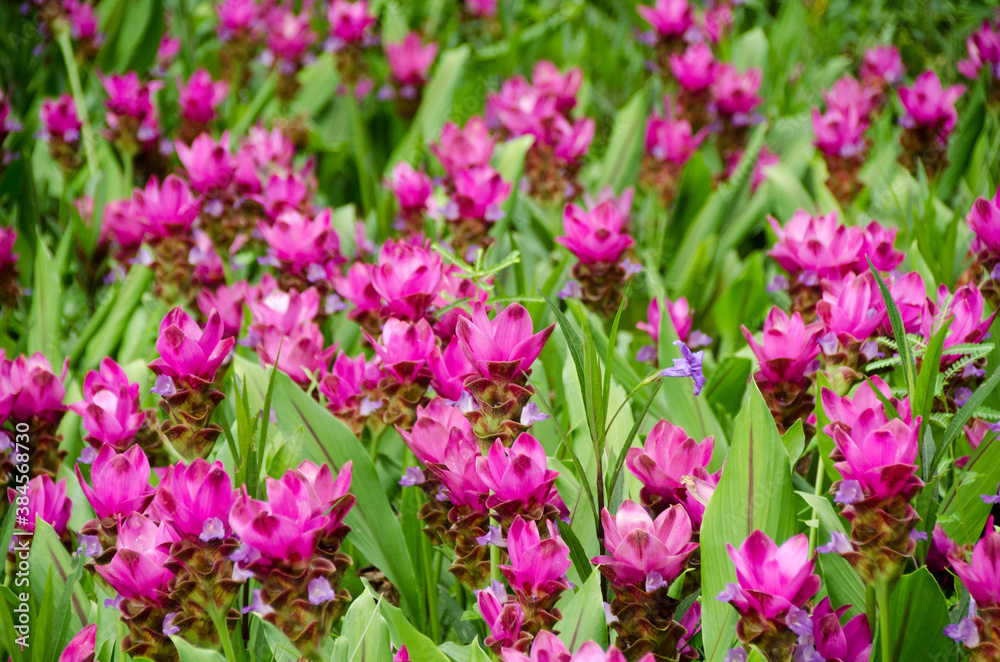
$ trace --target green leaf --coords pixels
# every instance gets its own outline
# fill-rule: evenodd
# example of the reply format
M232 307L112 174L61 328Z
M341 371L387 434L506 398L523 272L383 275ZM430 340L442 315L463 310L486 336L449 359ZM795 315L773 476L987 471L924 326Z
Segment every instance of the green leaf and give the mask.
M802 454L805 447L805 438L802 420L798 419L782 436L782 442L788 455L788 459L793 470L795 466Z
M823 574L824 584L834 607L851 606L848 613L851 617L864 612L866 601L866 592L864 583L846 560L837 553L819 555L820 568ZM827 497L799 491L797 493L817 515L820 534L820 539L825 543L833 532L847 534L844 523Z
M317 463L326 462L335 472L348 461L353 461L351 491L358 500L344 521L352 528L349 538L367 559L381 569L401 594L403 606L414 621L422 622L421 602L416 587L416 578L398 520L389 503L369 454L350 430L338 419L305 393L283 372L275 378L274 405L279 428L286 438L292 436L300 425L304 428L303 455ZM261 400L266 392L267 376L259 366L237 356L234 360L235 371L243 376Z
M640 89L632 97L626 105L617 112L608 145L597 171L599 175L593 189L600 190L610 187L618 194L636 178L642 153L645 133L647 100L645 89Z
M570 526L561 519L557 519L558 526L561 536L569 548L571 557L573 564L581 578L586 581L593 572L593 568L582 545Z
M69 577L63 584L58 592L58 598L54 603L54 617L53 626L49 634L48 641L46 648L47 654L44 659L48 662L54 662L69 642L70 636L70 603L83 571L83 558L78 556L74 558L73 571Z
M226 662L226 658L214 650L195 647L180 636L176 635L170 638L177 650L180 662Z
M982 406L1000 381L1000 370L995 370L986 382L982 384L952 418L942 438L933 464L936 465L940 455L945 449L950 448L953 441L957 439L963 427L977 410Z
M122 338L135 310L140 304L143 294L149 291L153 277L152 270L142 265L136 264L131 266L129 273L115 301L104 322L90 330L91 339L84 348L79 346L74 354L82 351L82 356L73 356L73 363L79 362L81 369L95 369L103 358L113 354L116 347Z
M54 370L58 373L62 362L62 356L60 347L62 323L61 316L61 288L59 280L58 271L54 266L51 254L39 235L35 256L33 288L29 318L27 347L29 355L40 351L48 358Z
M60 587L68 584L75 566L52 527L40 518L36 518L36 526L29 557L29 577L31 586L37 591L37 597L43 602L52 603L51 593L46 595L41 592L51 571L53 579ZM87 616L91 607L89 598L78 581L71 584L73 592L69 602L68 630L75 633L87 623Z
M563 616L558 626L558 636L571 652L575 652L582 644L592 640L597 642L602 648L606 648L608 643L608 631L601 588L601 574L594 571L578 590L569 597L562 600L560 606Z
M341 636L337 641L338 654L334 656L335 662L391 662L392 658L389 642L389 632L385 622L378 608L378 602L373 597L370 588L366 587L365 592L354 600L345 614ZM342 650L345 655L339 655Z
M735 582L735 571L726 550L727 543L738 547L754 530L762 530L779 545L795 534L797 527L796 507L786 452L771 414L756 385L751 383L740 414L736 419L728 457L719 484L707 506L701 530L702 578L703 594L713 598L723 590L728 582ZM706 661L714 662L722 660L735 637L736 611L729 605L713 599L705 599L702 609L703 637Z
M901 661L955 659L955 644L943 634L943 628L950 623L946 599L937 582L925 567L901 578L892 595L890 613L891 631L900 635L895 638L895 649L894 659Z
M411 126L405 137L400 141L386 164L385 175L389 176L395 165L402 161L412 162L419 157L424 146L436 138L450 115L456 91L464 73L470 53L468 44L444 52L440 57L433 75L423 92L422 101Z
M935 397L935 387L940 369L944 343L953 318L948 318L930 340L917 377L913 413L922 417L921 428L928 431L928 417L931 412ZM926 466L935 453L931 451L926 461L923 458L925 454L923 441L925 436L921 431L921 462L924 466L925 478L927 472L931 471L934 467Z
M976 542L981 536L992 506L982 501L982 495L995 495L1000 481L1000 439L992 435L974 453L942 501L937 521L952 540L961 545Z
M541 294L556 317L559 326L565 338L567 346L576 369L581 387L587 382L587 375L585 369L586 362L584 344L574 327L558 305L551 299L547 293L543 292Z
M436 647L432 641L418 630L405 618L400 610L385 601L380 601L379 609L387 625L393 645L397 648L405 645L411 659L423 662L448 662L449 658L440 650Z
M497 147L497 154L494 158L494 166L505 182L511 183L512 187L511 193L502 206L506 216L496 223L489 234L494 237L500 236L509 225L508 215L512 213L519 191L518 185L522 175L526 156L528 151L534 143L534 136L526 135L508 141Z
M917 402L917 383L916 366L911 347L905 332L899 311L884 281L868 258L870 269L877 281L886 305L895 340L898 347L903 370L904 380L911 402Z

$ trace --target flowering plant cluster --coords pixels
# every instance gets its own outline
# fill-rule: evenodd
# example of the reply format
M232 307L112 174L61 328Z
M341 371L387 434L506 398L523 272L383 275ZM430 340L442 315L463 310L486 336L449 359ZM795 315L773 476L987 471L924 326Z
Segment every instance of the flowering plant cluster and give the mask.
M996 315L1000 300L1000 197L992 168L1000 123L1000 23L986 10L945 0L913 13L892 3L746 3L727 0L562 3L224 0L135 4L120 0L31 0L0 8L0 145L0 545L6 550L0 660L272 662L385 660L527 662L839 662L1000 659L1000 402Z

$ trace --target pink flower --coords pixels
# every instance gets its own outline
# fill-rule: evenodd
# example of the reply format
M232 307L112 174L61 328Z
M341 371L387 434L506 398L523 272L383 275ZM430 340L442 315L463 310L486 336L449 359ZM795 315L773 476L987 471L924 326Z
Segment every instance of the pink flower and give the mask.
M966 43L969 58L958 63L957 68L965 77L975 80L978 76L979 70L985 65L989 65L991 76L996 79L998 68L1000 64L1000 28L986 20L982 25L967 38Z
M683 507L677 505L666 508L654 521L642 506L631 500L624 500L614 518L605 507L602 513L605 537L604 545L610 555L596 557L592 560L616 588L632 586L646 592L669 586L682 572L690 556L699 545L691 540L692 533L691 522Z
M487 506L494 510L502 507L527 513L540 512L547 502L558 472L547 469L545 450L534 436L522 432L508 450L500 440L496 440L490 448L486 457L480 457L477 461L477 472L493 493L487 501Z
M17 237L17 231L12 227L0 227L0 269L4 269L17 264L19 254L13 250Z
M316 35L310 27L310 14L304 10L301 14L297 14L290 8L275 7L269 14L266 22L269 28L267 32L267 46L275 58L288 64L295 65L301 61L309 48L316 40Z
M443 351L436 347L431 357L430 368L433 375L432 385L436 393L443 397L453 401L459 400L465 391L464 380L476 370L462 349L457 337L453 336Z
M777 237L777 244L767 253L791 274L816 274L821 278L837 278L849 272L860 259L865 240L862 228L845 226L839 223L836 211L815 217L802 210L797 210L782 228L774 217L767 218Z
M168 313L161 323L156 344L160 356L148 365L158 375L165 375L181 383L211 382L215 377L216 371L228 356L235 343L235 339L231 337L223 339L223 327L220 315L214 310L209 316L204 330L178 306Z
M327 18L330 24L332 36L346 44L354 43L362 41L368 28L376 21L375 17L370 15L367 0L359 0L352 2L345 0L334 0L330 3L327 13Z
M108 356L101 360L100 371L88 371L83 384L84 401L69 405L70 409L83 417L83 425L88 434L85 439L98 448L103 444L111 445L115 450L122 451L129 446L144 420L144 414L139 410L138 383L130 383L123 369Z
M511 524L507 539L507 550L510 560L509 565L500 565L499 568L519 598L519 602L541 600L558 594L569 587L566 577L566 571L570 568L569 548L559 535L558 528L551 520L546 520L550 538L541 541L536 521L526 521L518 515Z
M912 87L900 87L899 96L906 112L900 123L906 128L922 128L934 130L942 140L951 132L957 121L956 101L965 91L965 85L956 85L943 89L936 72L928 70L918 76Z
M207 133L203 133L196 138L189 147L182 141L175 141L175 149L193 189L200 194L210 194L222 192L232 183L236 168L236 163L229 151L229 131L223 133L219 142L214 141Z
M455 197L459 217L467 219L481 219L493 222L503 217L501 206L507 199L512 188L491 165L485 164L464 169L453 174L454 179Z
M815 135L814 145L824 153L831 156L849 158L857 156L865 150L866 144L863 135L867 128L867 124L859 114L857 108L851 107L844 111L834 108L829 109L824 115L817 109L813 109L812 118L813 131Z
M904 69L900 53L894 46L889 45L871 48L865 52L861 68L861 75L864 81L879 83L879 85L894 84L902 79Z
M252 329L257 335L256 351L263 366L276 366L299 384L309 384L314 375L322 378L327 366L337 350L337 344L327 347L322 333L316 324L308 322L287 332L273 326L253 325Z
M478 303L473 307L472 319L460 318L457 327L457 336L464 352L481 376L494 379L509 375L508 379L528 372L554 329L554 324L534 335L532 322L527 310L519 304L513 302L491 321L488 317L484 306Z
M594 120L590 118L580 118L571 122L561 115L555 115L552 125L553 133L552 138L555 144L554 150L556 158L564 163L571 164L576 162L586 154L593 140L596 128Z
M142 120L155 113L152 103L151 94L162 87L162 82L158 81L147 83L141 83L135 71L129 71L123 75L116 75L102 76L100 80L109 98L106 102L107 109L113 114Z
M616 263L625 251L634 244L634 239L627 234L628 218L613 201L605 201L586 211L573 204L567 204L563 219L564 235L556 238L556 242L566 247L582 262L586 264Z
M305 202L309 194L305 183L299 175L293 172L289 172L284 175L274 174L269 178L260 198L267 214L272 219L276 218L283 211L290 209L301 211L305 211L307 206Z
M551 144L548 127L557 115L557 98L538 89L521 76L515 76L503 83L499 92L487 94L486 116L491 126L503 126L512 136L532 135L543 144Z
M482 18L490 18L496 16L498 0L464 0L465 9L474 16Z
M884 420L884 414L873 409L865 409L848 432L838 426L832 430L839 460L833 464L846 481L856 481L865 499L891 500L898 496L907 501L924 485L916 475L917 468L914 464L918 451L917 436L920 424L920 417L916 417L911 425L899 419Z
M18 529L29 532L35 532L36 517L51 525L57 535L61 537L66 531L73 503L66 497L66 478L61 479L55 484L47 474L41 474L28 481L26 494L8 487L7 492L9 503L14 506L21 495L27 497L27 504L18 506ZM22 524L21 516L25 518Z
M563 74L553 62L546 60L540 60L535 64L532 74L532 83L536 91L542 95L554 99L556 111L564 115L574 108L577 102L576 96L583 82L583 71L578 67L570 68Z
M332 210L327 207L312 219L292 209L283 210L271 224L260 220L258 227L264 241L268 244L270 256L284 264L286 268L296 273L303 274L311 265L322 265L331 260L341 262L339 237L331 226Z
M686 0L657 0L653 6L638 5L635 9L639 14L661 37L680 38L694 25L694 12Z
M949 556L953 570L972 597L980 610L992 610L1000 608L1000 534L994 530L993 519L991 516L987 522L985 536L977 542L973 549L970 561L966 562L964 549Z
M749 123L751 113L764 101L759 94L762 78L762 70L754 68L742 73L737 70L733 65L727 63L718 65L713 83L711 88L712 96L716 111L721 115L731 117L734 124L745 124Z
M428 464L427 468L442 485L447 498L455 505L477 513L485 514L487 510L485 503L490 490L477 472L476 463L480 457L479 442L471 432L471 428L467 429L462 426L452 426L450 430L439 462ZM429 445L425 445L423 452L428 459L432 459L435 452Z
M426 465L443 463L446 448L452 428L456 428L462 433L464 438L471 438L472 434L471 424L459 408L449 405L440 398L435 398L425 407L418 406L416 422L410 432L399 430L401 436L420 462Z
M694 135L690 124L686 118L675 119L671 113L662 116L655 112L647 122L645 145L646 152L653 156L658 161L681 165L685 164L698 149L706 134L703 130Z
M996 195L991 199L980 197L976 200L966 218L967 224L975 235L970 251L974 253L986 251L991 258L1000 255L1000 189Z
M820 589L820 577L814 573L815 555L810 560L808 538L802 534L794 536L779 547L762 531L756 530L744 542L738 550L728 543L727 549L736 569L738 585L729 587L725 593L727 599L741 615L756 614L768 620L783 618L791 607L801 608Z
M103 520L113 520L126 517L134 513L142 512L153 498L156 490L149 485L150 467L145 454L138 445L134 445L120 455L110 446L105 445L100 450L92 466L91 473L92 487L84 481L78 463L74 469L85 496L99 518Z
M354 304L356 308L351 313L352 319L369 312L377 312L381 304L381 298L372 283L371 273L372 266L359 262L354 262L348 269L346 275L333 279L334 288L340 296Z
M355 502L355 497L349 493L353 471L353 462L349 461L343 464L335 477L329 465L325 463L318 465L305 459L298 468L286 474L281 480L285 482L303 480L309 488L308 492L309 502L314 515L324 515L327 521L322 535L326 537L335 536L341 539L348 529L343 526L343 520Z
M93 623L86 626L77 633L70 641L60 656L58 662L93 662L95 658L96 635L97 623Z
M490 634L484 642L489 648L498 647L502 649L513 648L522 636L521 630L524 616L521 606L514 600L510 599L502 582L494 580L491 586L477 592L477 603ZM540 635L549 633L543 631Z
M141 600L159 604L163 603L168 584L175 574L163 566L170 556L161 548L177 539L166 521L158 526L145 516L136 512L120 523L117 541L117 552L109 565L97 566L96 570L123 598Z
M240 281L229 286L223 284L210 288L204 288L198 293L197 304L201 313L207 318L213 310L217 310L222 320L224 329L223 333L224 337L234 337L238 335L242 326L244 302L248 285L245 281Z
M228 82L224 81L214 82L209 72L204 69L198 69L191 76L186 85L178 79L177 84L179 96L178 101L184 119L199 124L205 124L211 121L215 116L215 110L225 98L228 92Z
M905 257L905 253L894 249L894 242L898 231L897 227L887 228L873 219L863 231L863 244L861 252L861 256L855 266L855 270L860 273L869 269L868 262L863 258L868 257L878 271L889 272L899 266Z
M156 175L150 177L144 190L135 188L128 215L141 220L145 227L145 231L155 238L164 238L184 235L189 231L199 213L200 201L193 196L186 183L175 175L168 175L161 186Z
M47 99L41 104L40 117L45 135L65 143L74 143L79 141L82 124L78 117L73 97L68 94L64 94L56 99Z
M231 39L239 33L249 31L259 19L257 3L253 0L224 0L215 7L219 22L219 35L225 41Z
M104 207L100 232L102 242L109 240L115 244L126 254L137 249L141 244L145 236L145 226L142 220L130 214L131 202L130 198L122 200L109 200Z
M829 598L825 598L812 611L812 648L825 660L838 660L842 662L866 662L870 659L872 646L872 634L865 615L860 613L842 626L840 619L849 608L849 604L836 610L832 609Z
M689 475L706 481L717 482L718 474L710 476L706 469L711 460L714 444L714 437L708 437L701 442L695 442L682 428L662 419L655 425L646 438L643 448L629 448L626 458L626 466L643 484L642 501L658 510L664 505L683 504L694 525L699 526L704 512L704 505L688 494L682 479Z
M316 287L311 287L302 292L292 289L286 292L277 288L277 284L273 277L267 274L261 280L258 286L250 289L246 298L255 325L276 327L284 333L289 334L315 319L319 311L320 297Z
M689 92L698 92L709 89L714 80L718 64L709 46L703 42L697 42L688 46L682 54L675 54L670 56L670 68L673 75L683 89Z
M442 259L439 254L422 245L389 240L383 244L376 264L371 268L371 284L375 291L385 302L385 311L388 315L410 320L421 319L439 290L442 276Z
M320 391L327 400L327 408L336 414L349 414L358 412L362 399L366 396L365 389L368 364L363 353L352 359L341 350L335 358L329 373L324 376L319 386Z
M827 331L836 334L844 345L864 341L874 335L886 317L887 313L880 291L870 271L865 271L858 275L849 275L842 281L824 290L822 300L816 304L816 312L825 325Z
M35 419L51 424L58 423L67 408L62 402L65 396L64 382L68 372L68 360L64 365L61 375L54 374L47 358L39 352L31 356L19 356L11 362L7 360L0 349L0 425L10 417L14 422L28 423Z
M103 41L103 36L98 33L97 19L92 5L76 0L66 0L63 5L67 19L70 24L70 33L72 38L77 41L92 41L95 47Z
M435 347L436 339L429 323L423 318L414 323L407 322L391 317L385 324L378 341L366 334L382 364L383 370L399 382L408 383L414 381L420 371L425 371Z
M422 211L426 209L428 201L433 193L433 185L430 178L421 170L415 170L409 163L401 162L394 168L390 182L390 187L400 206L404 210L415 210Z
M836 110L845 115L849 114L852 109L856 112L861 123L866 124L869 116L875 108L881 94L879 89L864 85L850 75L845 75L837 80L824 94L823 98L828 110Z
M907 333L920 333L929 313L929 304L924 283L918 272L911 272L896 278L889 276L885 279L892 298L900 313L904 328ZM893 335L891 325L887 319L883 324L881 330L882 335Z
M589 641L583 644L575 653L571 653L555 634L544 630L537 634L532 642L529 656L510 648L502 651L502 662L625 662L626 658L623 653L613 646L605 653L595 641ZM637 662L654 662L655 658L652 653L648 653L637 659Z
M764 377L771 383L788 382L798 382L817 369L817 358L819 354L818 338L823 332L823 326L817 322L806 326L802 320L800 313L796 312L790 317L780 308L774 307L764 322L762 343L758 343L746 327L741 325L742 332L758 361Z
M395 44L386 43L384 47L386 56L394 81L399 85L421 86L428 80L428 72L436 57L438 50L437 44L433 42L423 45L420 35L414 32L409 32L401 43Z
M691 330L694 313L685 297L679 297L675 302L665 297L664 302L671 319L672 324L681 342L687 343ZM647 310L647 321L637 323L636 328L647 333L655 343L658 343L659 333L661 322L661 312L659 300L655 297L650 300Z
M211 464L198 457L189 466L179 463L168 468L157 489L155 504L159 511L169 516L171 524L181 534L207 542L211 539L225 537L228 532L228 516L236 495L230 478L219 460Z
M841 427L849 432L858 422L863 412L873 410L879 425L886 424L890 419L880 401L866 379L855 391L853 395L840 397L832 390L824 388L821 393L824 413L831 423L823 430L832 438L834 428ZM892 396L891 389L878 375L870 377L871 382L885 398L889 400L905 424L912 425L911 409L908 398L898 399Z
M237 536L262 556L261 565L277 564L300 568L309 562L316 549L316 538L328 523L325 516L314 512L310 499L311 488L305 479L290 472L279 481L269 477L265 479L268 498L266 502L250 499L245 486L241 486L240 491L229 513L229 523Z
M463 128L449 121L443 128L438 142L431 145L431 149L445 170L453 177L464 170L477 166L488 164L494 151L494 142L482 117L476 116L469 119Z
M969 283L958 288L953 295L945 316L953 318L944 344L945 348L967 343L976 343L982 340L988 332L997 311L991 313L983 318L985 303L982 293L974 283ZM939 315L939 309L948 298L949 293L946 285L941 285L938 290L938 306L931 306L932 316L926 317L922 320L921 332L927 339L931 336L933 320Z

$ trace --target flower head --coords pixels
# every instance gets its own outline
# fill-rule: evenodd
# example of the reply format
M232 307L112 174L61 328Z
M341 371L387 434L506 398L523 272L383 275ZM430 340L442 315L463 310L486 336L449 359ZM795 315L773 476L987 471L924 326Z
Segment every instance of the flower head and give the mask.
M229 476L219 461L210 464L199 457L189 465L179 463L168 468L157 489L155 504L160 511L169 515L172 524L180 534L195 538L203 536L206 526L212 519L227 523L229 512L236 495Z
M891 85L900 81L905 71L899 51L892 45L878 46L865 51L861 68L861 75L863 80L881 85Z
M416 422L410 432L400 430L401 436L420 462L426 465L443 463L445 452L451 430L456 427L467 437L472 437L472 426L459 408L448 404L440 398L435 398L425 407L418 406Z
M692 531L690 518L681 506L669 506L654 521L642 506L631 500L626 500L621 505L616 515L612 517L606 508L601 512L605 535L604 544L609 556L599 556L592 559L615 587L636 586L639 590L648 592L661 586L668 586L680 575L697 544L691 540ZM650 581L651 575L655 581Z
M427 80L428 72L438 52L438 45L433 42L423 45L420 35L411 31L400 43L392 44L386 44L384 48L393 79L399 85L403 86L407 85L418 86L423 85Z
M154 238L163 238L181 236L189 232L200 211L199 199L195 198L187 184L175 175L168 175L161 186L158 179L154 174L147 183L145 189L135 189L129 211L130 216L140 219L145 227L145 231Z
M949 557L955 573L969 592L980 610L1000 608L1000 534L994 530L992 515L988 520L984 537L977 542L972 551L971 559L966 560L964 550L958 551Z
M911 87L900 87L899 96L906 113L901 121L905 128L922 128L934 130L942 140L951 132L957 121L956 101L965 91L965 85L955 85L944 89L936 72L929 70L919 75Z
M419 373L427 368L434 350L436 340L429 323L424 318L413 323L391 318L385 323L378 341L368 336L378 356L381 360L383 369L397 380L404 383L413 381Z
M68 374L68 362L64 365L61 375L54 374L47 358L40 352L30 356L21 355L9 362L0 349L0 424L10 418L17 422L28 422L35 419L51 424L59 423L67 407L61 403L65 396L65 388L63 384Z
M627 234L628 218L613 200L607 200L596 205L588 212L572 203L566 206L563 219L564 235L556 238L556 242L566 247L584 264L612 264L618 262L624 252L634 244L634 239Z
M516 645L522 635L521 631L524 617L522 607L514 600L510 599L502 582L494 580L491 586L477 592L477 604L490 633L484 643L491 648L507 649Z
M485 306L478 303L473 308L472 319L462 318L458 319L457 334L462 349L482 377L494 379L500 378L513 379L528 371L554 329L554 324L534 334L530 316L524 307L516 303L510 305L492 320L488 318Z
M547 469L544 447L531 435L523 432L507 450L499 439L491 446L486 457L480 457L476 464L479 475L493 493L487 501L487 506L494 510L502 506L512 510L527 513L539 512L547 502L558 472Z
M353 2L346 0L334 0L330 3L327 13L327 18L330 24L332 35L345 44L357 43L363 40L369 27L377 20L369 12L367 0L357 0Z
M134 513L142 512L154 497L155 489L149 485L150 467L146 455L137 444L119 455L111 446L103 445L91 467L91 481L93 487L87 484L80 472L79 464L75 468L76 474L85 496L98 517L103 520L111 520L127 517Z
M370 272L371 284L375 291L385 302L384 309L388 315L407 320L417 320L422 318L439 290L442 277L442 259L439 254L422 245L388 240L382 247L376 264L372 267Z
M551 597L568 588L566 573L571 563L569 556L569 548L559 535L558 529L551 520L546 520L550 537L543 541L540 538L536 522L517 516L510 527L507 540L510 564L498 566L516 593L531 601Z
M138 393L139 384L130 383L123 369L109 356L101 360L100 371L89 371L85 378L83 388L84 401L69 405L70 409L83 417L83 425L88 434L86 439L94 445L107 444L120 451L127 449L143 422L144 416L139 409Z
M117 541L117 552L109 565L97 566L96 570L123 598L141 600L159 604L163 602L168 584L174 575L164 565L170 555L162 548L177 539L168 523L162 522L158 525L144 515L135 512L120 523Z
M49 138L53 138L66 143L74 143L80 139L80 131L82 124L78 117L73 97L66 93L55 99L47 99L41 104L40 117L45 133Z
M215 116L215 109L220 105L227 95L229 87L228 82L224 81L215 82L208 71L204 69L198 69L191 76L186 84L178 80L177 85L179 95L178 102L180 106L182 115L185 119L198 124L205 124L211 121Z
M431 145L431 149L447 172L453 177L464 170L489 163L494 151L494 141L483 118L477 116L469 119L463 128L449 121L443 128L438 142Z
M711 87L712 97L715 108L720 115L731 117L734 123L748 123L751 115L764 100L759 94L762 78L762 70L754 68L741 73L732 64L721 64L717 67L715 78Z
M66 531L69 518L71 514L72 502L66 497L66 479L64 478L55 483L47 474L41 474L28 481L26 494L27 498L26 513L18 506L18 528L30 532L35 531L36 517L51 525L57 535L61 537ZM10 504L14 504L20 493L8 486L7 494ZM25 519L24 524L20 523L22 514Z
M849 272L863 255L860 254L865 242L863 230L857 227L849 228L839 223L836 211L815 217L802 210L797 210L783 227L772 217L767 218L778 240L768 254L773 258L790 274L797 275L807 272L815 273L821 278L837 278Z
M204 330L178 306L166 315L160 326L156 347L161 356L148 365L158 375L166 375L179 382L212 382L218 368L228 356L235 343L234 337L223 338L223 325L220 315L215 311L210 314Z
M195 138L190 147L182 141L176 141L175 146L178 157L183 165L192 188L200 194L212 194L224 191L232 183L237 164L228 150L229 136L225 131L218 143L205 132Z
M768 620L781 619L792 607L801 608L820 589L820 577L814 573L815 555L810 559L808 538L802 534L794 536L779 546L760 530L755 530L744 542L738 550L727 543L728 553L735 566L738 581L728 601L743 615L754 613Z
M670 60L670 68L671 72L683 89L690 92L699 92L708 89L714 80L718 64L709 46L703 42L697 42L689 45L683 53L671 55Z
M848 432L839 426L832 431L836 447L834 465L846 481L856 481L859 485L864 499L875 497L880 500L892 500L898 495L907 502L923 484L915 475L917 469L914 464L919 449L917 439L920 417L916 418L911 426L897 417L883 423L883 415L873 409L865 409Z
M433 193L433 185L430 178L422 170L416 170L408 162L400 162L394 169L391 177L390 184L393 194L402 209L423 211L426 207L429 199Z
M741 327L743 333L758 361L764 377L771 382L796 382L816 370L815 362L819 354L818 338L823 332L822 324L816 323L805 325L797 311L790 318L782 309L774 307L765 320L762 337L762 342L758 343L745 326Z
M96 635L97 623L93 623L86 626L82 629L71 639L59 658L58 662L93 662L95 658Z
M686 0L657 0L652 6L639 5L636 10L639 14L661 37L674 38L682 38L687 31L694 25L694 11Z

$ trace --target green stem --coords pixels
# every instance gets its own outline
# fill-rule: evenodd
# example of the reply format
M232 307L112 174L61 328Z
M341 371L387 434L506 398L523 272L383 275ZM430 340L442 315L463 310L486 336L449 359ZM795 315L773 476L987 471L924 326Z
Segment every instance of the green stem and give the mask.
M814 491L814 496L821 496L824 483L824 475L825 471L822 453L817 448L817 460L816 475ZM809 543L810 555L816 546L816 537L818 534L818 525L810 530ZM815 507L812 512L812 519L814 520L818 517Z
M224 615L220 614L216 608L210 608L208 612L222 643L226 658L228 662L237 662L237 658L234 651L230 635L226 625Z
M79 72L72 47L68 25L60 22L57 27L57 39L65 64L77 114L82 126L81 132L85 155L89 172L92 177L98 176L97 161L94 151L95 141L87 107L80 80Z
M491 580L496 581L502 581L502 576L499 569L500 551L499 547L491 544L490 551L490 558Z
M870 585L866 585L866 616L870 631L875 633L876 627L876 595L874 586Z
M894 650L891 631L890 610L890 603L891 589L888 581L882 580L876 584L875 590L878 607L880 627L880 643L882 654L882 662L895 662L894 655Z

